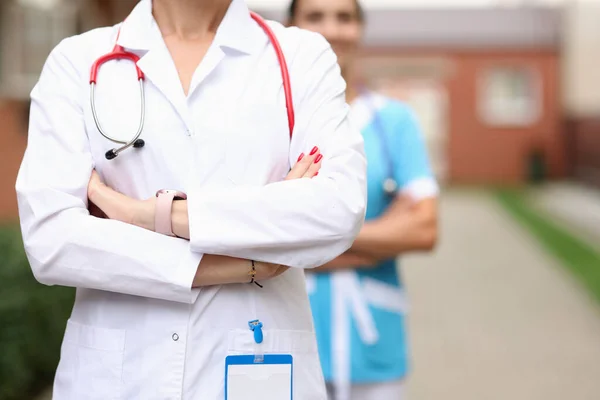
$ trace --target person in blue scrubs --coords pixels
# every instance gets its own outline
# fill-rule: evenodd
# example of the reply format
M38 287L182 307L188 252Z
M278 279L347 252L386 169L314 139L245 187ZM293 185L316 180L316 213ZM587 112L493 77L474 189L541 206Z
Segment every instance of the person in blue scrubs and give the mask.
M355 72L355 61L364 27L364 13L357 0L293 0L289 9L289 24L321 33L330 42L338 57L338 61L348 85L347 100L351 106L350 119L363 134L368 164L368 200L366 221L352 248L338 258L307 275L307 286L310 297L322 366L331 400L396 400L404 398L404 384L409 368L409 355L406 336L405 315L407 307L406 296L398 271L397 256L412 251L431 251L437 240L437 197L439 189L431 170L422 133L414 113L408 106L400 102L374 93L358 85Z

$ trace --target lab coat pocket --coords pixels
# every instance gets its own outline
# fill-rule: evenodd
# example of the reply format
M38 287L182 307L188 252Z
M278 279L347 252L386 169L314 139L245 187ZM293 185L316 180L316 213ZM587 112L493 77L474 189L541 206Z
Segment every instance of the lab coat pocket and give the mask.
M61 356L55 379L53 399L58 400L117 400L121 398L121 386L125 337L125 330L96 327L82 324L69 320L66 329L61 351Z
M246 330L234 330L229 333L229 340L228 355L243 355L254 354L259 351L265 354L291 354L293 358L293 398L305 400L326 400L325 385L319 360L316 341L314 332L308 331L263 329L263 342L258 345L254 342L253 332Z

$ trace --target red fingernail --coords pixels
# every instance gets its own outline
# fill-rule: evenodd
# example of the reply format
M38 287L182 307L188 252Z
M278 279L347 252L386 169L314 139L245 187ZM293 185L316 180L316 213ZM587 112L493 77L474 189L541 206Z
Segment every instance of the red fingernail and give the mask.
M316 146L311 150L310 155L314 155L318 150L318 147Z
M297 161L299 161L304 157L304 153L301 153Z
M318 170L314 175L313 177L315 177L319 174Z
M315 164L319 162L320 162L323 157L320 153L319 156L318 154L314 161Z

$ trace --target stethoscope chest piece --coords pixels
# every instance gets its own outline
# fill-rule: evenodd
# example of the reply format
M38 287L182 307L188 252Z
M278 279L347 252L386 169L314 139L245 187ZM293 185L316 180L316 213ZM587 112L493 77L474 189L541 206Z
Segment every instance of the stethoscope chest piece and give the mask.
M383 185L383 189L386 194L391 196L395 195L398 189L398 186L397 181L391 178L387 178L386 180L385 178Z

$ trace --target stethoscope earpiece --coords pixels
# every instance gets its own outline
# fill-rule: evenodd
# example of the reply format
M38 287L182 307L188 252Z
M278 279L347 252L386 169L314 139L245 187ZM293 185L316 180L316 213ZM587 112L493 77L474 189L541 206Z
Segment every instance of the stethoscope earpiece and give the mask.
M145 146L145 141L142 139L138 139L133 143L133 147L136 148L141 148Z

